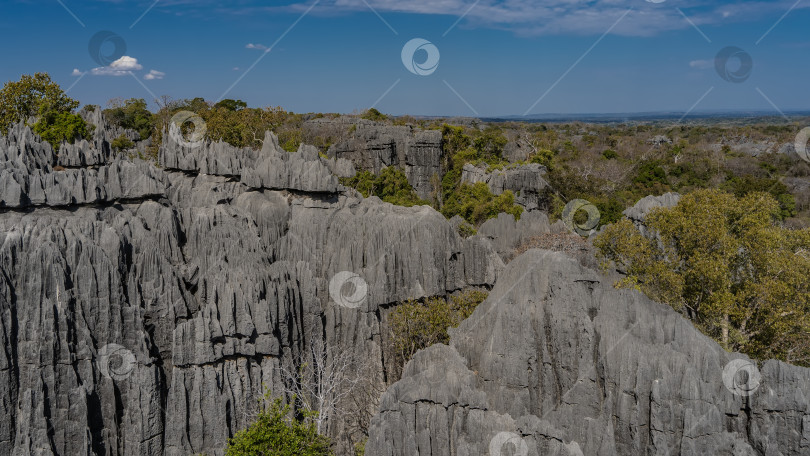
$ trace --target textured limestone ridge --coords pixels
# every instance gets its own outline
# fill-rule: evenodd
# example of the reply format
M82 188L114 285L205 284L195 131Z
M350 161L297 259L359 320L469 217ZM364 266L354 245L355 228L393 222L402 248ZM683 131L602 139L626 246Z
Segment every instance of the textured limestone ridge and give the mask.
M81 140L71 144L63 142L60 146L57 161L58 165L64 167L85 167L105 164L110 160L111 152L109 143L105 141L89 142L86 140Z
M667 193L660 196L650 195L639 200L633 207L627 209L622 213L629 219L630 219L643 235L647 236L651 235L645 223L646 216L655 208L670 208L677 205L681 197L678 193Z
M107 122L102 109L98 108L90 110L85 107L79 113L84 120L95 127L93 134L95 143L98 144L105 142L109 143L122 136L134 142L145 140L147 138L141 138L139 133L134 130L124 128L117 125L113 125Z
M0 185L3 206L26 210L0 210L0 395L0 454L221 455L229 437L249 424L267 387L276 395L283 389L279 366L294 366L318 337L367 361L374 388L380 389L392 368L383 355L383 321L400 300L447 294L472 285L492 286L504 265L486 239L461 239L442 216L429 207L402 208L371 199L352 198L353 192L325 193L338 187L330 168L349 175L354 170L348 161L322 159L314 148L304 146L296 153L281 152L270 134L263 152L223 148L224 161L217 161L211 143L195 150L167 139L160 156L175 165L162 170L148 163L118 158L109 163L83 166L54 172L54 152L26 127L20 125L0 141ZM359 274L368 285L368 297L357 309L341 305L329 291L330 280L343 271ZM284 171L280 176L256 172L257 188L240 181L245 166L276 157ZM349 425L338 419L330 423L330 434L343 443ZM264 185L290 186L271 190Z
M532 238L545 234L550 233L550 223L548 217L545 213L537 211L529 211L522 214L519 220L515 220L513 215L502 213L496 218L490 219L483 223L478 230L478 235L489 239L502 259L510 259L513 255L515 249L524 244Z
M268 131L266 133L259 159L254 167L244 167L240 180L252 188L285 189L316 193L334 193L338 191L340 185L337 178L331 171L325 160L320 157L316 148L301 146L297 153L289 153L281 149L276 135ZM345 172L345 164L341 161L341 166ZM332 168L338 168L336 163Z
M487 454L508 439L531 455L563 454L600 455L659 454L703 455L710 454L758 455L762 454L803 455L810 449L810 370L768 360L760 369L761 381L750 397L732 393L724 381L724 368L733 360L749 361L744 355L726 352L668 306L651 301L636 291L614 289L595 273L562 254L532 249L509 264L486 301L451 334L451 346L436 345L418 353L406 368L404 376L383 395L379 411L373 420L366 455L446 455Z
M250 148L241 148L235 147L221 140L214 142L207 140L189 141L193 138L184 138L179 128L171 122L168 132L163 134L164 140L159 149L159 161L164 168L171 170L177 170L189 172L227 176L239 176L244 168L255 166L260 152Z
M81 168L58 171L48 168L35 170L29 174L23 169L16 168L4 169L0 175L0 207L21 208L32 206L65 206L106 203L122 200L140 199L163 196L166 190L166 178L162 171L143 161L130 161L119 158L109 164L96 169Z
M15 168L30 172L37 169L48 169L56 163L51 145L35 134L25 122L20 122L9 129L8 134L4 137L0 136L0 172Z
M327 154L331 157L342 158L351 161L357 170L369 171L378 174L384 167L397 166L405 172L409 182L421 199L429 199L434 189L431 179L442 175L441 167L442 159L441 132L437 130L420 130L410 126L391 126L361 119L355 119L351 121L354 129L349 137L337 142L330 147ZM350 120L342 119L315 119L305 123L305 128L315 132L343 132Z
M498 196L508 189L514 193L516 202L528 210L537 209L540 202L541 193L548 185L544 178L547 170L541 165L532 163L520 165L501 170L496 170L489 172L484 168L477 167L467 162L462 169L462 182L472 183L485 182L492 192Z

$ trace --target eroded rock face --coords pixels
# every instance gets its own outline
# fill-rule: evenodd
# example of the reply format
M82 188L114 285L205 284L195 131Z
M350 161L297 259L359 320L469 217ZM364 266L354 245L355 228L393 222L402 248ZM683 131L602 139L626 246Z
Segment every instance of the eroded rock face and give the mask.
M642 235L648 237L652 235L649 231L645 223L646 216L654 209L659 208L670 208L676 206L680 200L681 196L677 193L669 193L658 196L650 195L639 200L633 207L626 209L623 213L639 230Z
M562 254L532 249L509 264L486 301L452 333L450 346L435 345L418 353L406 367L404 374L383 396L378 414L373 419L366 455L466 455L493 454L550 455L697 455L720 454L749 455L805 455L810 451L810 370L768 360L758 371L742 354L728 353L667 306L651 301L636 291L614 289L594 272ZM734 389L735 381L749 387Z
M513 192L515 196L515 202L528 210L533 210L539 207L542 192L548 185L544 178L547 170L540 164L526 164L510 167L506 169L489 172L484 168L480 168L468 163L462 168L462 182L472 183L485 182L493 194L499 195L508 190Z
M331 157L346 159L352 162L357 170L369 171L378 174L384 167L396 166L404 170L409 182L420 198L429 200L435 187L431 181L434 177L440 181L442 174L441 166L442 162L441 132L437 130L421 130L408 126L391 126L361 119L353 119L349 138L331 145L327 154ZM308 122L306 128L319 130L342 129L347 128L344 120L317 119Z
M86 153L105 141L78 145L63 159L73 167L54 172L60 156L22 125L0 141L0 177L3 206L0 219L0 379L0 454L114 454L127 455L222 454L227 438L248 424L266 387L278 395L284 388L279 366L294 365L317 338L345 349L371 364L371 376L383 385L388 374L383 354L381 319L400 300L446 294L473 285L492 286L504 265L488 241L460 238L442 216L429 207L401 208L342 189L334 175L354 172L350 162L324 159L305 145L295 154L278 150L274 135L268 133L263 150L254 151L218 144L182 145L168 134L160 152L162 170L149 163ZM341 306L330 293L329 282L341 270L359 275L368 285L367 297L358 308ZM346 432L345 422L334 420L328 432L340 441Z

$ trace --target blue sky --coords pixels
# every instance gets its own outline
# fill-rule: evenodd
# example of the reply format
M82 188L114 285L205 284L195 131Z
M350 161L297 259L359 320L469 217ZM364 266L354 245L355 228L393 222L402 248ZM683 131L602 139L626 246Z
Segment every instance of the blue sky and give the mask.
M46 71L82 103L102 104L114 97L151 99L164 94L176 98L239 98L254 106L280 106L296 112L350 112L374 106L391 114L493 116L556 113L596 113L734 110L790 111L810 109L810 27L810 0L745 1L545 0L339 0L262 2L250 0L219 2L205 0L111 1L91 0L4 0L0 6L0 81L17 80L21 74ZM430 42L438 52L438 65L420 76L407 69L401 53L407 42L417 38ZM714 66L718 53L732 45L751 57L752 69L747 71L738 51L723 67L732 75L739 71L741 83L725 80ZM420 64L428 57L425 46L406 62ZM93 53L89 51L93 36L108 37Z

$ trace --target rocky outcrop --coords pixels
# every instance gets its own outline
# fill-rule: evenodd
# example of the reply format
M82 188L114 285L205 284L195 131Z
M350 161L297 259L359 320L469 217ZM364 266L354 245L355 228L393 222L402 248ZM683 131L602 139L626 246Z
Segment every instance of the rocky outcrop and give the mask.
M421 199L429 199L434 189L431 179L440 179L442 174L441 166L442 162L441 132L437 130L422 130L409 126L392 126L362 119L314 119L306 123L305 129L321 132L334 130L349 131L347 138L330 146L327 155L334 158L351 160L357 170L369 171L378 174L384 167L396 166L404 171L411 185Z
M645 221L647 214L655 208L670 208L677 205L681 197L678 193L668 193L658 196L650 195L639 200L633 207L626 209L623 213L639 230L642 235L646 237L651 235L648 230Z
M513 192L515 196L515 202L528 210L538 209L541 200L542 191L549 186L545 179L546 169L541 164L531 164L511 165L505 169L489 171L488 173L486 169L477 167L467 162L462 169L462 182L472 183L485 182L494 194L498 195L508 190Z
M266 387L278 396L286 389L279 367L294 369L314 342L321 339L367 363L374 388L381 388L390 374L384 352L382 320L400 300L448 294L470 286L491 287L504 265L488 241L480 238L462 239L439 213L428 207L401 208L342 189L332 171L345 174L353 172L350 162L320 158L315 149L304 146L296 153L280 152L271 133L260 152L207 142L190 148L168 135L159 153L163 168L119 157L105 163L91 160L87 152L61 172L53 169L58 160L50 147L22 125L0 141L0 177L3 205L0 209L0 273L0 401L0 454L116 454L125 455L222 454L227 438L248 424ZM348 302L330 287L341 272L350 272L364 284L362 300ZM329 431L343 446L351 431L342 420L332 420Z
M297 153L288 153L280 149L277 138L273 133L267 132L259 158L255 166L243 168L241 179L245 184L253 188L284 189L316 193L335 193L338 189L339 183L337 178L323 160L319 156L316 148L302 145Z
M787 456L807 454L810 447L810 370L767 360L760 368L742 355L725 351L669 307L651 301L636 291L614 289L595 273L562 254L532 249L509 264L486 301L451 334L450 346L435 345L418 353L406 367L402 378L383 395L378 414L374 417L366 450L367 455L590 455L669 454L692 455L723 454L746 455L777 454Z
M515 249L525 244L531 239L541 235L550 233L550 223L547 215L539 211L529 211L523 213L518 221L510 214L501 213L497 218L490 219L483 223L478 230L479 235L488 239L501 257L505 260L512 259Z
M106 154L95 154L95 145L82 141L73 146L62 145L58 157L49 145L44 143L23 124L19 124L10 130L8 137L0 139L0 208L20 209L35 206L69 206L108 203L125 200L164 197L167 184L166 178L162 171L142 161L131 161L118 157L110 159ZM70 168L55 172L56 163L96 165L88 168ZM96 145L107 144L102 141Z

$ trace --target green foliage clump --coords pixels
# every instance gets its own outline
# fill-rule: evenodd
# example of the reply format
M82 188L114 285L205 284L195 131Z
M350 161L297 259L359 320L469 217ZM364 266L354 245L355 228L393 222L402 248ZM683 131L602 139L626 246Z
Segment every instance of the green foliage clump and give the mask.
M353 178L341 178L341 184L357 189L364 197L376 196L386 202L397 205L409 207L417 205L428 205L429 203L419 198L412 186L408 183L407 178L403 171L395 167L386 167L381 172L379 176L367 171L358 172Z
M260 411L256 419L248 428L238 432L229 441L225 452L226 456L328 456L333 454L330 448L330 443L327 438L318 434L311 415L307 412L302 412L304 420L297 420L291 417L290 405L283 405L281 399L277 398L266 408ZM268 392L263 400L269 401L270 397Z
M155 120L153 114L148 110L146 101L142 99L131 98L126 100L114 99L109 102L110 108L103 111L105 118L112 124L120 126L120 127L137 131L141 140L145 140L152 135L155 125Z
M442 143L448 160L445 164L446 171L440 183L441 188L436 203L436 208L448 219L458 214L474 227L491 218L495 217L502 211L519 218L522 213L522 208L514 203L514 195L510 190L500 195L494 195L485 183L468 184L460 182L464 164L471 163L475 165L486 164L489 171L509 164L501 157L507 141L501 129L494 127L488 128L471 136L464 133L463 127L442 125Z
M780 205L769 193L753 192L740 197L718 190L706 189L684 195L676 207L655 209L647 216L646 224L659 238L644 238L631 221L625 219L606 228L594 243L603 259L614 263L628 275L617 286L639 289L653 299L669 304L729 350L740 351L760 359L774 358L795 364L810 365L810 283L810 254L810 229L794 230L782 228L778 223Z
M496 164L503 160L502 155L505 147L508 141L500 128L494 127L488 127L478 134L473 140L473 145L478 159L491 165Z
M706 158L675 165L670 169L669 174L678 180L674 185L677 190L683 192L694 189L705 188L709 186L710 181L714 175L712 163Z
M181 111L190 111L200 116L206 124L206 138L215 141L223 141L236 147L262 148L266 130L274 131L278 136L281 147L290 152L296 152L303 140L303 126L304 115L284 111L281 107L248 108L246 103L240 100L223 100L215 104L208 102L202 97L192 99L176 100L165 99L160 102L162 108L155 114L156 136L153 143L158 144L162 141L162 135L173 115Z
M553 162L554 160L554 155L553 151L546 149L540 149L535 153L530 156L528 161L531 163L536 163L544 166L547 170L552 171L554 168Z
M383 114L375 108L370 108L361 115L361 118L368 120L382 122L388 120L389 117Z
M449 300L439 297L428 298L423 302L411 300L401 304L392 312L389 318L389 326L392 336L391 340L398 366L404 366L417 351L437 343L448 344L449 340L448 329L457 327L462 321L470 316L478 305L486 299L488 293L477 290L469 290L457 295L451 296Z
M79 101L72 99L64 93L59 85L52 81L48 73L37 73L33 75L23 75L19 81L5 83L0 92L0 134L7 135L8 127L34 116L51 116L40 129L46 132L50 127L58 125L57 130L63 129L78 122L74 119L63 116L60 114L69 114L79 106ZM59 131L54 131L53 137L58 136ZM69 139L73 139L72 135Z
M247 103L241 100L225 99L215 104L213 108L222 108L231 111L238 111L247 107Z
M90 134L86 123L79 115L68 112L61 112L49 110L42 113L38 121L33 125L33 130L52 145L57 150L62 141L72 142L77 139L89 138Z
M465 221L460 223L457 230L459 235L464 238L470 237L476 235L477 231L474 226Z
M134 143L130 140L123 134L111 142L111 146L113 150L120 151L126 150L134 147Z
M796 215L796 205L794 196L790 194L786 186L777 180L766 178L760 178L747 175L742 177L732 176L725 182L721 188L732 193L737 197L741 197L754 192L766 192L772 195L779 203L780 208L779 215L779 219L782 220Z
M464 128L460 126L453 126L445 124L442 127L442 147L446 155L451 157L460 151L471 146L471 139L468 135L464 134Z
M615 151L611 149L606 149L602 154L603 158L610 160L619 158L618 157L618 153Z
M510 191L506 191L497 196L492 193L486 183L479 182L474 184L463 183L445 199L441 212L448 218L459 215L472 225L478 226L488 219L496 217L499 213L504 212L512 215L518 220L524 209L514 203L514 194Z
M643 163L639 168L638 172L633 180L636 190L649 194L663 194L670 190L666 172L659 163L653 161Z

